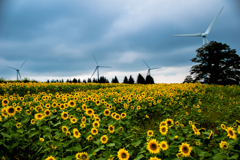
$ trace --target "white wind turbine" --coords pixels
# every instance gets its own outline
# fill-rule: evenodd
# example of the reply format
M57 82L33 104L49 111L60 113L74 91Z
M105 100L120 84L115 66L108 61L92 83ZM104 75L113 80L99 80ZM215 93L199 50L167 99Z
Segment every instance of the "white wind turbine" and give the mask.
M112 68L108 66L99 66L97 61L94 55L93 56L94 58L97 64L97 65L91 77L92 79L92 77L97 70L97 76L99 81L99 68Z
M158 69L162 67L152 68L150 68L147 63L143 60L146 65L147 65L148 69L147 76L150 75L150 70Z
M207 29L204 33L200 33L190 34L186 34L174 35L172 36L187 37L202 37L203 39L203 45L208 43L208 41L206 37L209 33L214 23L220 14L224 7L222 7L222 8L218 14Z
M7 66L8 68L15 69L17 73L17 79L18 81L18 76L19 76L21 80L20 70L22 66L23 66L26 61L26 59L22 65L21 65L19 69Z

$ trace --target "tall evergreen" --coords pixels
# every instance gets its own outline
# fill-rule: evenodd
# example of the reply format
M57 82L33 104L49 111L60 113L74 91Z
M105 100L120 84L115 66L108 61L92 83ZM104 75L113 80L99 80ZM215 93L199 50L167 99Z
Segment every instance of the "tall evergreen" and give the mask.
M147 75L146 80L146 84L154 84L154 80L151 75Z
M139 73L137 80L137 83L140 84L145 84L145 80L143 76Z
M128 83L130 84L134 84L134 78L133 80L132 75L130 75Z
M125 76L124 79L123 83L128 84L129 82L127 76Z

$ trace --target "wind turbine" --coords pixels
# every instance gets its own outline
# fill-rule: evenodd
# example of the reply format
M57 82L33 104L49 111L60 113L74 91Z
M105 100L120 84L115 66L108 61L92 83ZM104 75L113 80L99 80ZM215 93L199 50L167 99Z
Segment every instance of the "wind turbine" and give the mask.
M97 65L91 77L92 79L92 77L97 70L98 82L99 80L99 68L112 68L108 66L99 66L97 61L94 55L93 56L94 58L97 64Z
M174 35L172 36L187 37L202 37L203 39L203 45L208 43L208 41L206 37L209 33L214 23L220 14L224 7L222 7L222 8L218 14L207 29L204 33L200 33L190 34L186 34Z
M18 79L18 74L21 80L20 70L22 66L23 66L26 61L26 59L22 65L21 65L19 69L7 66L8 68L15 69L17 73L17 81Z
M157 69L162 67L152 68L150 68L147 63L143 60L145 64L146 64L149 69L148 68L147 76L150 75L150 70L152 70Z

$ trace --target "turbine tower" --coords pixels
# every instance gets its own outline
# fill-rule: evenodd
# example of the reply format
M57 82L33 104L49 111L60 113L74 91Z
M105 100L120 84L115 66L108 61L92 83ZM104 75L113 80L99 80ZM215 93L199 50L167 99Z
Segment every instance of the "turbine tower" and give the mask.
M19 76L21 80L20 70L26 61L26 59L22 65L21 65L19 69L7 66L8 68L15 69L17 73L17 79L18 81L18 76Z
M146 64L149 69L148 68L147 77L149 75L150 77L150 70L158 69L162 67L152 68L150 68L147 63L143 60L145 64Z
M222 7L222 8L218 14L207 29L204 33L200 33L190 34L186 34L174 35L172 36L187 37L202 37L203 39L203 45L208 43L208 41L206 37L209 33L214 23L220 14L224 7Z
M112 68L108 66L99 66L97 61L94 55L93 56L94 58L97 64L97 65L91 77L92 79L92 77L97 70L97 74L98 80L99 82L99 68Z

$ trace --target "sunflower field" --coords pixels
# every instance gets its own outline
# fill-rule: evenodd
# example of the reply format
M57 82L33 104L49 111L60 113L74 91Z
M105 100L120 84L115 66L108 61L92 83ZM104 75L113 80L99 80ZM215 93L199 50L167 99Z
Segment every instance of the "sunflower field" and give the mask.
M28 160L70 160L74 159L85 160L157 160L205 159L240 159L240 86L230 86L210 85L197 83L179 84L151 84L147 85L137 84L130 85L126 84L74 83L0 83L0 158L3 160L15 159L22 160L30 159Z

